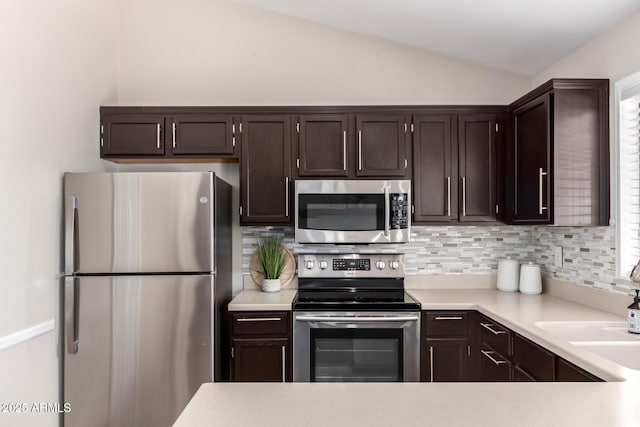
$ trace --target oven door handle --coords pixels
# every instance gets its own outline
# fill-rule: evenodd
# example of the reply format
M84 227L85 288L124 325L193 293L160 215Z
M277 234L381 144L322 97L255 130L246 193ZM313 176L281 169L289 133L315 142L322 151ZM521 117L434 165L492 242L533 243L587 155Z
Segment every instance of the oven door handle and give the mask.
M299 316L295 317L295 320L300 321L325 322L343 322L347 323L364 322L394 322L417 321L419 320L419 316L415 315L409 315L407 316L396 316L392 317L376 316L367 317L359 316Z

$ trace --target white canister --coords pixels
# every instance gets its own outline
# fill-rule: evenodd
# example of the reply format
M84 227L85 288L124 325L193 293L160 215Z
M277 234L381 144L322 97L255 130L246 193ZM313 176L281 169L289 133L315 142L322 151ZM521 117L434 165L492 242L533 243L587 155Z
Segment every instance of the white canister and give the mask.
M518 261L507 257L508 258L499 260L497 272L497 289L501 291L510 292L514 292L518 291L519 281L519 275L520 265Z
M520 273L519 288L520 292L526 294L540 294L542 290L541 269L539 265L529 262L529 263L521 265Z

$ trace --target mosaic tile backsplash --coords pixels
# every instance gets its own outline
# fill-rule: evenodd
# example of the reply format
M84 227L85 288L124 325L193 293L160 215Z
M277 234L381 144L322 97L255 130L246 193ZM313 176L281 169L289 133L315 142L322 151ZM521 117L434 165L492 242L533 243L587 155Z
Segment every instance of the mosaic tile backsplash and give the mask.
M336 253L401 252L405 254L406 275L447 274L483 275L496 273L498 260L509 256L522 262L532 261L543 265L543 275L579 285L596 287L609 291L628 294L632 286L631 281L616 278L615 227L554 227L532 226L413 226L411 243L392 245L304 245L294 243L294 231L292 227L242 227L243 247L243 271L248 274L249 260L257 244L257 239L264 235L277 235L283 238L284 243L294 254L316 252ZM563 247L563 267L554 266L553 249L556 245Z

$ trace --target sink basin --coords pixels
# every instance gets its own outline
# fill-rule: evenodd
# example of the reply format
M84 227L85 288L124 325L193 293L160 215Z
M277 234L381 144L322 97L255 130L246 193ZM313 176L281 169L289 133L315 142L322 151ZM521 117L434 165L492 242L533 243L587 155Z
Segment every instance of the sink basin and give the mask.
M632 334L627 331L627 326L626 322L536 322L535 325L549 333L572 342L628 342L640 344L640 335Z
M621 365L636 370L640 370L640 342L572 342L570 343L590 351L596 354Z

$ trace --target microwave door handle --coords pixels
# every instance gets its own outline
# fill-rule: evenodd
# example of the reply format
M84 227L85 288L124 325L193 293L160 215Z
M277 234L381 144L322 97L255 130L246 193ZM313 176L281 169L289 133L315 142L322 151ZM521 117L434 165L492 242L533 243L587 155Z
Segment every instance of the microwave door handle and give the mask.
M389 191L389 187L384 186L385 208L385 215L384 236L388 238L389 238L390 234L390 208Z

